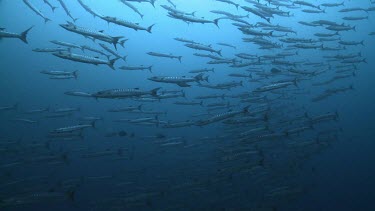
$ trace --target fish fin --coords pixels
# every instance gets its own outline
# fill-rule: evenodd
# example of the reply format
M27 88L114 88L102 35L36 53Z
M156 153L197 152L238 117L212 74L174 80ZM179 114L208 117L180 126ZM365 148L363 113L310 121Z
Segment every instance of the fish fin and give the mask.
M52 20L48 18L44 18L45 24L50 21Z
M159 92L157 91L161 89L161 87L159 87L154 89L153 89L150 91L152 96L156 97L157 96L158 96L157 92Z
M218 19L214 19L213 22L218 28L220 28L218 24L220 19L221 18L216 18Z
M74 70L76 71L73 71L73 75L76 80L77 78L77 74L78 70Z
M32 26L26 30L25 31L21 33L20 39L25 43L28 44L27 37L28 32L35 26Z
M119 43L121 46L121 42L118 41L122 38L123 38L123 36L120 36L116 37L112 37L113 39L113 44L116 50L117 50L117 44Z
M221 57L222 55L221 51L223 50L220 50L217 52Z
M147 32L152 33L151 31L153 27L155 24L153 24L147 28Z
M114 58L116 59L109 60L108 66L112 69L115 70L114 65L114 63L120 58Z
M150 2L155 9L155 1L157 0L151 0Z
M140 111L142 111L143 104L142 104L138 106L137 109Z
M70 190L66 192L66 195L69 200L73 202L75 201L75 190Z

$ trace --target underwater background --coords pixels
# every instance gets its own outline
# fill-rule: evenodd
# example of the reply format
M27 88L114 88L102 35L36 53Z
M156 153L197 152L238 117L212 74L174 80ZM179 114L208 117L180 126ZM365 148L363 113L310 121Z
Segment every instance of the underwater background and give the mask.
M374 210L375 186L374 122L375 118L373 86L375 45L374 2L369 0L322 1L262 0L257 1L171 0L120 1L116 0L1 0L0 5L0 117L0 210L276 210ZM62 24L90 29L94 35L89 36L63 29ZM123 45L101 40L103 34L113 37L122 36ZM21 33L29 28L26 43L21 40ZM114 70L106 63L115 58ZM103 48L103 44L117 55ZM141 25L144 29L133 30ZM94 51L81 46L90 46Z

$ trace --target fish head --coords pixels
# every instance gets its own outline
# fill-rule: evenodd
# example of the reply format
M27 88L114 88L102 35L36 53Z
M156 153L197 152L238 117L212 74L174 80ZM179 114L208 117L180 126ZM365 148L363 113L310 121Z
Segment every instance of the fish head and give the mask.
M59 24L61 27L67 30L71 30L77 28L72 24Z

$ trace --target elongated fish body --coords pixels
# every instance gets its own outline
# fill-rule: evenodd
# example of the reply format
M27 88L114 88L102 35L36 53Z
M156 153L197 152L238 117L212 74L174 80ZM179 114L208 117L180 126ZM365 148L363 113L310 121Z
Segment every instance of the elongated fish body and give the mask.
M82 27L76 25L70 22L67 23L69 24L60 24L60 26L67 30L72 32L77 33L86 37L90 37L112 44L117 48L117 44L123 45L124 42L123 42L119 40L123 38L123 36L121 36L113 37L104 33L102 32L104 31L97 31Z
M86 92L74 91L67 91L69 92L65 92L64 94L72 96L87 97L93 97L92 94Z
M235 49L236 49L236 46L230 44L224 43L216 43L219 45L229 47Z
M209 46L207 46L199 44L185 44L185 46L193 49L207 51L216 53L220 55L221 57L221 50L215 50L213 49Z
M218 23L220 19L208 20L202 18L198 18L194 16L182 14L180 13L176 13L170 12L169 11L168 16L177 19L179 19L186 22L197 23L201 23L203 24L208 23L212 23L218 26Z
M140 106L132 106L124 108L110 109L109 108L108 112L124 112L137 111L141 111L142 107L142 105L138 105Z
M230 18L246 18L250 16L248 15L242 15L244 16L240 15L237 15L229 13L229 12L217 10L213 10L209 12L216 14L224 15Z
M61 41L54 40L50 41L50 42L57 45L64 46L70 48L74 48L83 50L81 46L71 43Z
M32 51L37 52L46 53L50 53L63 51L67 51L71 50L68 48L64 48L59 47L55 48L36 48L32 49Z
M178 10L175 8L171 7L167 5L160 5L161 7L173 13L181 14L185 15L189 15L194 16L195 14L195 12L192 12L190 13Z
M358 7L354 7L356 8L347 8L339 10L339 12L346 13L344 12L348 12L361 11L368 12L367 9L362 8Z
M150 70L148 71L152 72L152 65L147 67L145 66L123 66L119 67L119 69L126 70Z
M157 91L161 88L156 88L149 91L143 91L137 88L135 89L115 89L100 91L91 95L96 98L105 98L114 99L119 98L117 99L126 98L133 98L133 97L137 98L149 95L153 96L157 96Z
M91 14L95 17L102 17L104 16L94 11L87 5L82 2L82 0L77 0L80 5L89 13Z
M176 56L171 54L167 54L154 52L148 52L147 54L151 56L158 57L162 57L166 58L177 59L181 62L182 56Z
M360 20L365 20L370 18L367 16L361 16L359 17L345 17L341 19L346 20L353 21Z
M116 52L111 49L105 45L101 43L99 45L105 50L115 56L117 57L115 58L120 58L124 61L126 61L127 56L122 56L120 55Z
M242 6L242 8L248 12L252 13L267 21L269 24L270 22L270 18L265 16L264 13L262 13L259 11L253 8L248 7L246 6Z
M195 122L191 121L187 120L189 121L179 122L171 123L169 122L166 124L161 127L163 128L174 128L187 127L195 125Z
M144 15L140 13L140 12L137 8L127 1L125 0L120 0L120 1L131 9L139 15L140 15L140 16L143 20Z
M109 60L111 55L107 54L102 51L98 49L96 49L86 45L83 45L81 46L83 50L87 50L98 53L102 55L107 57Z
M249 106L247 106L241 110L237 111L232 111L219 114L216 115L207 119L197 121L195 124L198 126L202 126L210 124L221 121L234 117L240 114L243 114L248 113Z
M237 4L229 0L216 0L216 1L225 3L233 5L238 9L239 5L240 4Z
M50 19L45 17L41 12L39 9L38 9L33 5L28 1L30 0L23 0L24 3L33 11L39 16L43 18L46 24L49 20L50 22Z
M95 122L92 122L92 124L85 124L70 126L66 127L58 128L50 132L53 133L70 133L75 131L79 131L84 129L87 128L95 127Z
M78 78L72 75L66 75L64 76L53 76L49 77L49 79L60 80L72 79L76 79Z
M134 2L143 3L144 2L149 3L154 7L156 6L154 5L156 0L125 0L129 2Z
M192 55L201 57L210 58L216 60L227 60L224 58L220 57L210 54L205 54L195 53Z
M43 0L45 4L47 4L52 10L53 13L54 11L57 7L53 6L49 1L50 0Z
M29 28L20 34L15 33L6 31L4 28L0 29L0 38L17 38L21 40L25 43L27 44L28 43L27 39L27 35L29 31L33 28L33 26Z
M0 106L0 111L15 110L19 109L18 108L18 104L15 104L11 106Z
M34 120L22 118L14 118L9 121L18 122L27 123L32 124L37 123L39 122Z
M105 17L101 17L101 18L109 23L114 23L114 24L122 26L133 29L136 31L141 30L148 31L146 32L152 33L151 31L154 25L154 24L148 27L147 28L139 25L140 24L133 23L123 20L116 18L117 17L103 16Z
M174 104L179 105L191 105L189 106L201 105L201 106L203 105L203 101L198 102L192 101L178 101L174 102Z
M40 72L40 73L53 76L76 76L78 71L78 70L72 72L64 71L44 71L46 70Z
M265 92L274 90L283 88L287 87L291 85L296 85L296 81L292 82L285 82L277 83L260 87L254 90L254 92Z
M117 58L110 60L105 60L94 57L93 57L82 55L71 53L63 52L59 52L57 53L53 53L53 55L54 55L61 58L73 61L84 63L96 65L103 64L108 65L111 69L115 70L114 65L115 61L119 59Z
M337 26L330 26L325 28L332 31L348 31L352 30L356 31L356 26L350 27L352 26L348 26L341 25Z
M75 22L78 18L74 18L71 14L63 0L57 0L63 8L66 14Z
M344 6L344 2L340 3L327 3L321 4L321 6L328 7L333 7Z
M211 72L215 72L215 69L213 68L209 69L207 68L205 68L203 69L192 70L188 72L190 73L198 73Z
M302 6L306 6L318 9L320 9L320 6L317 6L312 4L308 2L302 1L294 1L293 4L302 5Z
M203 78L203 73L200 74L195 76L196 77L178 76L180 77L174 76L156 76L148 78L149 80L157 82L166 83L171 83L179 85L181 87L189 87L190 85L186 83L193 82L197 82L204 81L202 80L208 81L208 76L204 77Z

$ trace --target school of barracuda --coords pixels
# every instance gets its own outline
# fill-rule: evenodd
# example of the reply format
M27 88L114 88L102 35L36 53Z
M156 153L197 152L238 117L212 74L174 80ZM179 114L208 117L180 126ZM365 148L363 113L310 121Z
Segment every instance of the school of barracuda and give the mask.
M94 210L278 210L279 204L297 197L309 190L288 178L296 174L307 159L327 148L339 139L343 132L340 126L340 113L336 110L315 113L309 110L308 104L324 103L326 99L349 92L354 92L353 82L361 65L366 65L366 58L360 51L367 46L363 40L351 40L348 33L363 33L373 37L375 33L356 25L368 20L375 9L373 0L368 0L368 7L347 7L347 1L239 0L215 0L237 10L236 14L211 8L214 19L205 19L198 8L194 11L186 11L178 5L181 0L120 0L118 6L127 11L123 17L111 17L111 12L95 8L86 0L42 0L21 0L18 7L27 8L25 12L39 16L41 21L31 26L27 25L24 32L11 31L11 26L1 26L0 35L1 43L16 37L36 53L58 58L67 63L84 63L99 66L110 76L117 71L128 72L140 71L145 76L138 87L122 86L91 91L90 87L79 89L66 87L66 93L58 93L68 101L78 98L101 107L103 111L110 113L112 118L104 118L99 114L85 112L85 107L61 107L47 104L42 108L28 107L13 101L0 107L1 114L12 114L8 122L16 127L26 125L36 131L41 129L38 123L46 121L53 125L61 125L46 131L43 137L16 134L12 137L1 137L0 208L14 209L47 203L56 205L67 204L75 209ZM169 41L185 47L191 52L189 56L198 59L195 65L183 65L187 55L169 51L168 47L144 51L144 57L153 57L164 64L179 65L181 70L172 71L168 74L161 74L154 64L133 64L130 52L126 50L127 42L143 42L126 38L126 32L133 30L153 36L158 25L169 23L142 24L143 19L154 14L143 14L138 2L147 5L169 17L172 23L187 25L200 24L202 32L208 28L220 31L227 27L242 33L242 45L252 46L253 51L241 52L233 42L203 43L199 40L192 40L182 34ZM82 45L66 40L46 40L43 46L35 46L28 39L37 27L57 25L61 31L68 31L73 36L83 36L92 42ZM81 70L47 67L39 71L48 80L64 81L75 80L79 83ZM109 34L104 30L91 28L90 24L80 21L79 15L69 12L72 6L92 15L92 22L107 22L110 28L117 27L125 30L124 34ZM109 168L98 169L97 174L85 173L72 176L68 172L86 165L94 165L108 163ZM49 174L19 176L20 169L50 169ZM43 13L46 9L66 15L66 23L56 23L54 17ZM293 16L296 11L310 17L300 21ZM127 21L127 15L138 16L140 24ZM215 80L215 74L226 74L225 81ZM177 112L186 115L186 119L174 118ZM306 105L295 103L297 98L306 100ZM337 13L335 19L324 17L329 13ZM288 22L298 23L298 28L290 28ZM143 82L151 83L153 87L143 88ZM189 92L193 88L199 88L199 94ZM88 137L102 140L93 144ZM92 186L100 189L102 193L96 193ZM107 127L115 124L120 130ZM60 123L68 119L70 124Z

